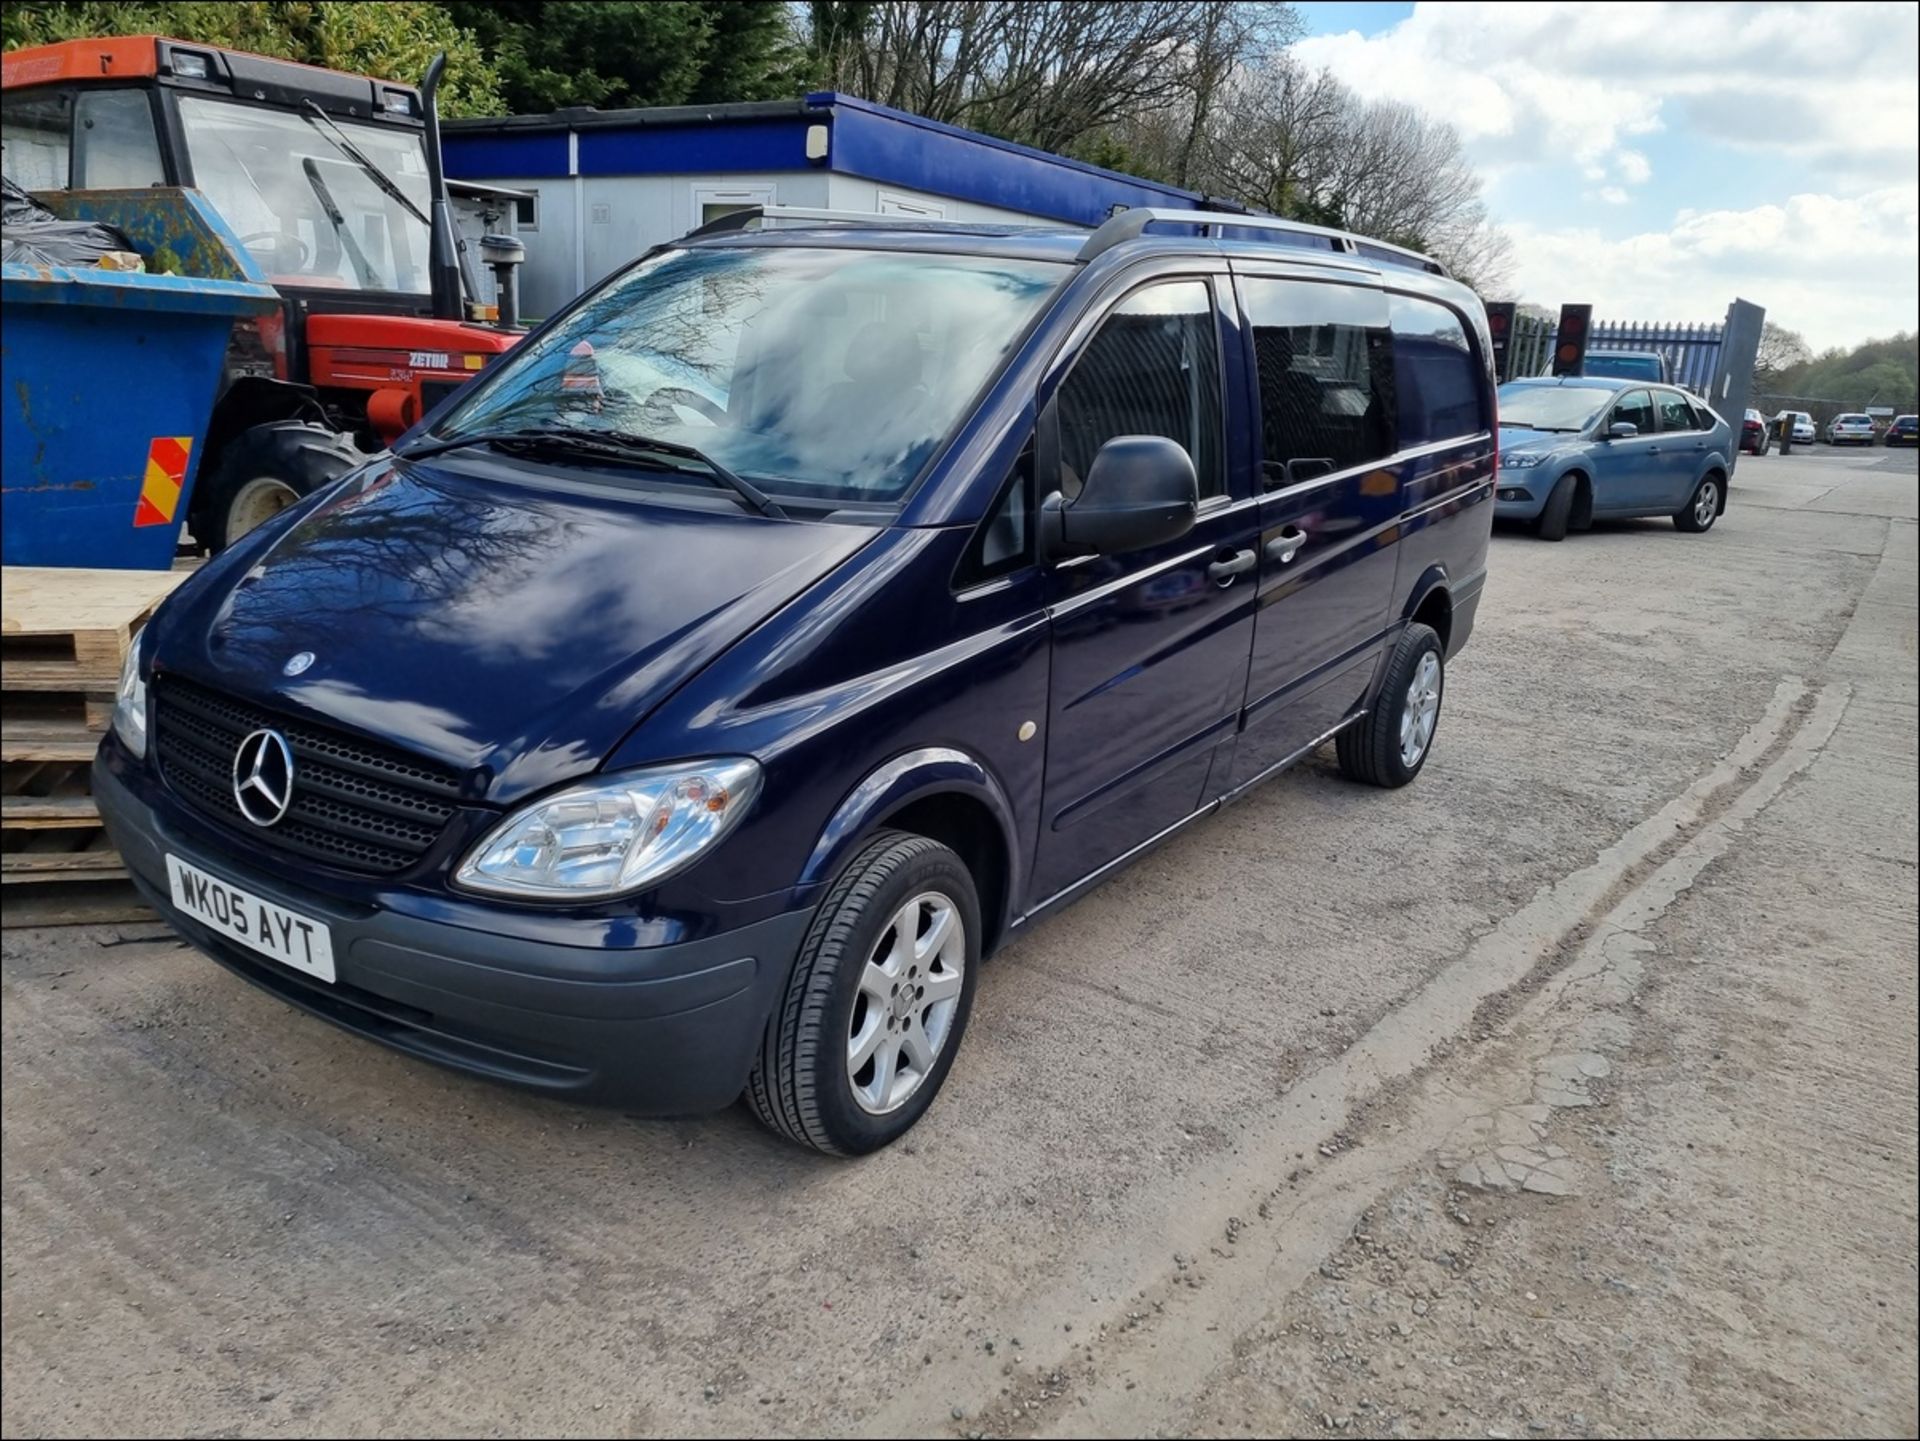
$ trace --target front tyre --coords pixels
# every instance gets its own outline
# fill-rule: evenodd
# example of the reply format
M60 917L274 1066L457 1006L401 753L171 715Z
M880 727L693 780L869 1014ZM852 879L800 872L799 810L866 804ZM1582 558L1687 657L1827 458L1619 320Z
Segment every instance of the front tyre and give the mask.
M207 534L194 536L215 555L255 528L368 459L346 435L307 421L288 420L260 424L242 432L227 443L208 485L204 503L195 512L207 520Z
M1571 475L1565 475L1557 481L1537 521L1537 534L1542 540L1558 542L1566 538L1577 493L1577 483Z
M817 911L773 1015L747 1085L747 1101L763 1124L792 1140L830 1154L860 1156L886 1146L913 1126L932 1102L949 1071L970 1013L980 959L980 906L972 875L956 853L929 838L889 830L874 837L846 867Z
M1387 788L1403 787L1418 775L1431 751L1439 716L1444 686L1444 651L1436 632L1424 624L1410 622L1395 644L1375 707L1361 720L1341 731L1336 740L1336 755L1342 772L1350 779Z
M1711 528L1719 513L1721 481L1717 475L1709 475L1702 480L1687 505L1673 515L1673 521L1678 529L1687 533L1703 533Z

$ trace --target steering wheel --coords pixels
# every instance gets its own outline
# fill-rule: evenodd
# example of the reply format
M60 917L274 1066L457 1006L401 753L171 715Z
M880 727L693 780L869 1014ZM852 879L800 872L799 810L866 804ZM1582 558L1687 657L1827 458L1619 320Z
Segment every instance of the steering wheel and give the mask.
M239 238L241 245L251 251L256 241L271 241L275 268L280 268L280 257L285 246L289 243L298 250L298 258L292 266L286 268L295 271L304 270L311 256L311 252L306 242L297 234L285 231L267 230L250 233Z
M692 410L716 427L726 423L726 412L721 406L692 390L682 386L664 386L656 389L645 398L641 407L653 422L672 424L679 422L671 413L671 407L682 407Z

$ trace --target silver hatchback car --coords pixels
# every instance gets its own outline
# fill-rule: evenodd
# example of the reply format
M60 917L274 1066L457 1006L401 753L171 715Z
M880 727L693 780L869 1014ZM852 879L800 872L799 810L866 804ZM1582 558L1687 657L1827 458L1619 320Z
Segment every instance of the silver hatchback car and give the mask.
M1876 438L1872 419L1864 413L1845 413L1836 417L1828 426L1826 439L1829 444L1836 445L1851 443L1871 446Z

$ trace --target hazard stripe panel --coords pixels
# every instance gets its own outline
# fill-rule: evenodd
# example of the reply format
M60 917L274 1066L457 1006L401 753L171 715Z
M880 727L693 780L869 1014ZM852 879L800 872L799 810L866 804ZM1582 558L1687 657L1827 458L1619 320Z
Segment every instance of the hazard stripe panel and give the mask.
M189 436L155 437L150 443L142 486L133 521L135 528L173 524L186 476L193 437Z

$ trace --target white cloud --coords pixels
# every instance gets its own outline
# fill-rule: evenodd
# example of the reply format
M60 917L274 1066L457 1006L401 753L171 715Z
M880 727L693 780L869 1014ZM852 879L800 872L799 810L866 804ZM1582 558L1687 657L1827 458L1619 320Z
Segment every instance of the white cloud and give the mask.
M1920 169L1920 7L1909 3L1582 3L1540 0L1523 5L1417 4L1406 20L1369 38L1354 32L1303 39L1294 54L1309 66L1324 66L1363 97L1402 100L1454 125L1490 191L1527 219L1504 226L1514 242L1518 298L1546 304L1590 299L1604 319L1715 320L1736 294L1767 306L1772 317L1823 347L1920 327L1917 180ZM1686 174L1711 163L1732 193L1758 201L1801 189L1786 201L1703 213L1684 209ZM1677 208L1669 228L1629 234L1661 199Z
M1680 211L1670 229L1609 240L1592 227L1560 228L1517 223L1506 227L1515 247L1518 298L1552 306L1568 300L1591 301L1599 318L1687 322L1718 319L1735 295L1767 306L1770 318L1801 332L1817 348L1920 328L1920 185L1908 183L1850 197L1811 193L1741 211Z
M1476 159L1487 165L1578 163L1590 169L1611 161L1627 184L1643 182L1646 157L1624 142L1680 122L1710 139L1760 152L1787 153L1869 184L1913 172L1920 87L1913 58L1920 43L1920 7L1901 3L1696 4L1692 3L1548 3L1521 5L1418 4L1407 20L1370 38L1353 32L1305 38L1294 53L1310 66L1325 66L1365 97L1406 100L1455 125Z

